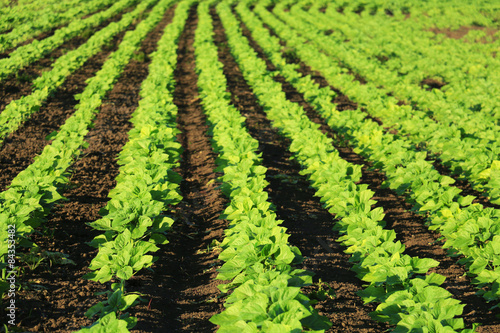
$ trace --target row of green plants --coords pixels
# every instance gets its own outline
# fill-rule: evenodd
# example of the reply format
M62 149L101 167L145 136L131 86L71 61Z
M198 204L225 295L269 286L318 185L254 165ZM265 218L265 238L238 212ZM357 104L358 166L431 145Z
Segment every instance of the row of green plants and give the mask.
M117 50L110 55L105 63L95 76L88 79L87 85L82 94L75 96L79 102L75 107L75 112L60 128L58 132L54 132L46 138L51 141L26 169L22 171L13 179L9 188L0 194L0 239L6 239L7 225L15 225L16 233L19 243L19 247L32 247L29 236L42 222L55 204L64 199L60 193L68 182L68 169L81 152L86 146L85 137L106 95L112 88L144 38L154 28L155 22L147 19L137 25L136 29L127 32ZM2 241L0 245L1 269L5 269L6 263L7 243ZM2 295L6 284L2 280Z
M70 39L77 36L87 29L92 29L96 27L106 20L111 18L135 3L139 0L122 0L115 3L109 8L84 19L82 18L74 20L68 25L56 30L53 35L41 40L34 40L30 43L19 47L10 53L8 57L0 60L0 81L4 80L9 76L16 73L21 69L25 67L46 55ZM105 0L103 4L114 3L110 0ZM94 3L101 3L100 1L94 0Z
M244 125L245 119L230 102L231 97L227 89L227 82L223 72L223 65L219 62L217 48L214 43L212 21L209 10L214 1L201 2L198 8L198 26L196 31L194 44L199 92L209 125L213 148L218 155L217 162L218 166L217 171L222 171L220 189L231 201L220 218L229 220L229 226L225 233L225 238L220 245L222 249L218 259L225 263L219 269L217 279L230 281L218 287L225 294L230 294L225 301L225 310L209 319L213 323L219 325L218 332L282 332L323 331L331 326L326 318L321 317L311 306L311 300L301 292L300 288L312 284L312 273L295 267L303 260L299 248L289 245L286 228L282 227L264 190L268 183L265 179L266 169L261 163L258 141L251 137Z
M41 76L34 80L31 93L9 103L0 114L0 145L6 136L18 129L26 119L39 110L48 97L54 94L70 75L83 66L86 61L91 57L102 51L102 48L121 32L128 28L146 9L154 4L158 0L147 0L141 2L133 11L124 14L119 22L113 22L104 28L92 35L86 42L76 49L68 52L57 59L52 65L52 70L43 72Z
M497 209L485 208L479 204L471 204L474 197L460 195L461 190L450 185L455 182L452 178L440 175L426 159L426 154L407 142L404 137L385 132L378 124L366 118L366 114L359 110L336 111L335 105L331 103L332 92L328 87L320 89L309 77L300 78L293 65L288 65L280 56L279 40L268 39L273 43L261 44L267 50L270 58L281 71L282 75L286 77L304 97L325 119L330 127L347 138L355 151L373 162L373 167L382 169L387 178L386 185L401 195L405 195L413 205L413 209L427 217L431 229L437 229L446 239L444 247L450 249L450 255L462 257L459 262L466 265L476 284L482 289L478 292L487 300L497 303L500 295L498 291L499 285L498 250L495 243L500 238L498 224L500 213ZM270 14L260 3L254 10L289 46L294 47L299 57L314 69L322 73L331 84L338 83L339 76L319 52L311 53L304 39L296 35L285 25ZM259 35L265 35L265 31L261 29Z
M477 191L484 191L492 203L500 203L500 174L498 157L500 153L500 140L494 140L500 133L491 129L482 133L491 135L483 138L479 133L467 134L467 132L476 131L474 126L468 128L450 123L446 124L434 121L425 111L421 111L409 105L398 105L399 101L370 81L363 84L356 80L354 75L345 73L346 69L339 64L337 59L323 56L324 61L328 61L332 71L336 71L337 77L335 81L335 86L361 106L365 106L370 114L381 119L386 127L390 127L407 136L414 143L438 156L452 171L468 179ZM328 54L340 57L342 61L357 69L362 68L354 63L362 64L368 61L363 57L356 57L352 50L343 50L342 45L337 45L319 34L315 28L284 11L286 2L282 2L274 8L273 12L284 21L306 40L311 41L308 53L316 53L327 50ZM365 75L369 71L376 72L376 65L364 67L359 73Z
M98 249L98 253L89 266L91 273L86 274L84 278L103 283L112 282L110 289L103 293L108 298L91 307L86 314L89 318L97 316L98 320L90 327L82 329L78 332L111 332L127 332L136 325L137 319L129 315L127 310L140 301L140 294L126 291L126 282L141 270L152 266L156 259L150 253L156 252L160 245L168 244L167 235L174 221L167 211L179 203L182 199L179 186L182 177L172 170L180 165L181 146L176 137L179 131L176 127L177 106L173 102L174 71L177 60L176 52L178 40L188 16L188 12L193 0L179 2L176 8L173 20L164 30L156 49L151 55L148 77L142 83L140 93L141 99L131 118L133 129L128 133L129 139L118 156L119 174L116 180L116 186L108 194L109 200L106 206L99 212L102 218L90 224L93 228L105 232L94 238L90 244ZM170 0L162 0L151 12L150 16L143 22L149 27L153 27L160 21L166 10L176 1Z
M384 229L384 213L382 208L371 208L376 202L372 199L373 193L366 184L358 184L361 177L361 166L351 164L339 157L330 139L318 129L319 125L315 124L309 120L302 107L287 100L280 84L273 80L273 74L267 71L265 62L259 58L242 35L238 27L239 23L231 14L229 5L219 6L221 19L227 34L230 48L247 81L275 127L285 136L291 140L290 150L303 168L302 174L307 175L328 211L336 216L335 229L343 235L339 239L347 248L346 252L352 254L350 261L354 264L353 269L359 278L369 284L359 295L367 302L376 302L380 303L372 315L374 319L385 321L395 326L394 331L402 332L434 330L444 332L450 332L463 329L464 325L463 320L457 317L462 314L464 305L452 298L450 293L440 286L444 281L444 277L438 274L425 275L431 267L437 266L438 262L432 259L404 256L404 245L397 241L395 231ZM238 6L240 13L244 13L248 9L242 1Z
M55 0L49 0L45 1L36 1L31 3L26 6L20 6L0 8L0 32L3 33L13 29L15 26L20 25L24 23L34 19L39 14L43 15L49 11L54 11L59 12L65 9L65 3L62 3Z
M103 8L111 3L110 1L97 1L83 2L76 0L65 2L60 2L61 12L51 10L44 12L39 11L37 16L31 20L17 25L10 31L8 33L0 34L0 52L4 52L15 47L21 43L42 33L59 26L65 25L75 19L77 19Z

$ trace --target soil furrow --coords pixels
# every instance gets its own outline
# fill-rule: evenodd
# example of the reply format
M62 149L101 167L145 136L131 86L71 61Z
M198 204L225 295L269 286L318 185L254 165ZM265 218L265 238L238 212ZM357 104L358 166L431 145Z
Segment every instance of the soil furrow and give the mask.
M15 74L4 80L0 86L0 112L4 110L9 103L22 97L28 95L32 92L32 82L46 71L49 71L55 60L70 51L76 49L86 42L91 35L107 26L112 22L116 22L120 20L123 14L132 9L130 8L125 11L105 21L95 28L86 30L79 35L64 43L47 55L33 63L21 69ZM0 54L0 59L8 57L6 54ZM112 45L116 43L115 39L107 45ZM109 47L104 47L104 49L109 49Z
M246 124L250 134L260 142L259 148L262 153L263 164L267 169L267 180L270 184L267 189L271 200L275 206L278 218L284 220L283 226L289 230L291 244L298 247L305 258L302 268L310 270L316 274L314 280L324 283L307 288L306 292L311 293L323 288L330 288L335 292L335 296L319 301L315 307L323 315L329 318L334 324L329 331L364 332L382 332L388 327L371 320L367 314L375 308L371 305L365 306L355 293L362 289L362 283L350 269L349 256L345 254L336 242L338 235L333 232L334 217L323 207L305 178L299 175L300 167L296 162L290 159L291 155L288 150L290 144L289 140L280 137L277 130L273 129L262 108L252 93L228 48L225 35L218 16L212 11L216 34L215 40L219 48L219 59L224 65L224 72L228 80L228 86L232 96L232 102L246 118Z
M45 139L47 135L58 130L61 125L73 114L74 108L78 103L74 96L83 92L86 86L86 80L93 76L99 71L109 55L117 49L126 32L126 30L119 34L107 45L103 47L103 51L92 57L79 69L67 78L64 84L56 90L52 96L47 99L38 112L36 112L22 124L20 128L8 136L0 148L0 166L3 171L0 175L0 191L5 190L10 184L14 177L32 163L35 156L42 152L43 148L50 142ZM138 22L128 28L133 30Z
M137 307L136 315L140 322L133 331L138 332L214 332L217 327L209 322L210 317L223 310L222 302L218 298L220 292L217 286L220 282L215 279L217 275L216 269L219 265L217 248L213 245L223 240L223 231L227 225L226 221L218 219L228 202L218 188L215 159L207 133L208 129L198 95L194 56L194 34L197 24L196 6L192 7L185 29L179 38L178 63L175 73L176 86L174 93L174 102L178 107L178 127L181 132L177 138L184 148L180 167L178 171L182 175L181 192L183 200L176 209L176 221L169 236L169 243L154 254L159 258L152 268L155 272L146 272L136 278L141 281L137 291L142 292L149 303Z
M140 98L139 93L142 81L147 77L150 59L146 56L143 61L133 60L129 63L104 102L91 130L85 138L89 145L82 153L81 157L71 167L72 173L70 184L63 194L69 200L55 208L43 227L45 232L32 238L43 250L64 253L77 265L56 265L50 269L44 264L37 270L28 273L23 279L34 286L45 286L46 290L39 292L34 288L22 294L24 312L20 313L23 326L37 331L64 332L71 332L94 322L85 317L84 313L102 297L93 296L97 292L106 290L109 286L82 279L97 251L86 244L102 232L94 230L85 223L99 219L99 210L106 204L108 192L116 185L115 179L118 174L117 156L128 139L128 132L132 126L128 119L137 107ZM169 9L160 23L145 39L138 54L150 54L154 49L164 27L172 20L173 10Z
M471 283L470 279L464 276L466 272L463 266L455 263L456 259L447 256L438 239L441 235L429 231L425 226L425 219L411 211L411 205L393 191L381 186L387 177L380 171L371 167L371 163L353 151L349 146L339 142L337 133L333 131L312 107L304 100L303 95L296 91L283 77L278 75L274 79L281 83L288 99L298 103L305 109L309 118L320 126L320 130L334 140L334 146L339 152L341 157L351 163L361 165L363 173L360 183L369 184L369 188L375 193L373 198L377 201L375 207L383 207L385 214L386 228L391 228L396 231L397 237L406 247L405 253L412 256L432 258L440 262L439 266L430 271L445 275L446 280L443 286L465 305L463 318L468 328L475 322L487 324L479 332L487 332L491 329L500 329L500 321L489 308L485 301L480 297L475 295L475 290ZM251 39L254 48L266 62L270 71L275 68L265 56L259 46ZM308 68L305 64L301 64L302 71ZM312 74L310 70L302 72L305 75ZM249 31L244 29L248 36ZM314 75L319 76L319 72Z

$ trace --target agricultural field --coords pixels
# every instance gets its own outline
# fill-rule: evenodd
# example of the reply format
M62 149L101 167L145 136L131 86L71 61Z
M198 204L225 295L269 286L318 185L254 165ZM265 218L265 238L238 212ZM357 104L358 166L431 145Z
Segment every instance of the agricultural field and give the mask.
M363 332L500 332L500 4L494 1L266 0L0 0L0 252L1 332Z

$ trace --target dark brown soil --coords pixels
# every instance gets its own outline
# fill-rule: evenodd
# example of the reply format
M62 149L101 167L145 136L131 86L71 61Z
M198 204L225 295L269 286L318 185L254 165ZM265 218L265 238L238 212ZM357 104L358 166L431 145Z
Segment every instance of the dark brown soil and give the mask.
M422 80L420 84L420 86L424 88L429 91L430 91L433 89L440 89L447 84L437 79L431 78L427 78L423 80Z
M462 26L456 30L452 30L447 28L445 29L434 28L428 29L431 31L437 34L445 34L448 38L459 39L467 35L469 31L474 30L480 30L485 32L487 36L489 36L494 37L495 33L499 30L493 28L477 26ZM486 43L486 39L481 42Z

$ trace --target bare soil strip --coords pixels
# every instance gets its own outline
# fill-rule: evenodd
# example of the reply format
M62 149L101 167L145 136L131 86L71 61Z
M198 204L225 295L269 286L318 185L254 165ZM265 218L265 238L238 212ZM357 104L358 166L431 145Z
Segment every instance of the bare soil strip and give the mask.
M352 151L347 142L347 146L339 142L339 137L304 99L283 77L276 75L275 79L283 84L284 90L290 100L297 102L305 109L310 119L321 126L320 130L334 140L334 146L340 152L340 156L351 163L362 165L363 175L359 183L369 184L369 188L375 192L374 198L377 202L376 207L382 207L386 215L384 219L387 223L386 228L391 228L395 230L398 238L406 247L405 253L414 256L431 258L440 262L439 266L431 271L444 275L446 280L443 286L465 305L463 318L467 327L471 327L472 323L477 322L485 324L478 332L487 332L491 329L500 330L500 321L481 297L475 295L475 290L468 278L464 276L466 272L462 265L456 264L454 259L447 256L438 239L441 235L429 231L425 226L425 219L411 211L411 205L405 202L404 198L389 189L382 188L382 184L386 177L378 170L372 170L370 162ZM326 80L321 77L320 73L314 72L306 65L301 63L301 74L314 76L325 84ZM273 66L264 55L259 46L252 41L252 45L268 65L268 70L274 70ZM246 34L250 33L245 29Z
M210 317L223 310L223 302L217 298L220 292L217 286L220 282L215 279L217 275L216 269L219 265L217 249L212 249L213 241L223 241L223 231L227 226L227 222L218 218L228 203L218 188L215 159L207 133L208 129L198 95L193 46L194 34L197 24L196 6L192 7L185 29L180 38L178 54L178 64L175 74L176 86L174 94L174 102L178 107L178 127L181 131L177 138L184 148L180 167L178 171L182 176L181 193L184 199L176 210L177 219L172 231L168 237L170 242L155 254L160 259L153 265L154 272L146 272L137 278L137 291L143 293L147 303L135 308L139 323L133 332L215 332L216 326L209 322Z
M26 270L26 275L22 278L29 287L18 296L22 298L19 315L23 327L34 331L71 332L94 322L85 317L84 313L101 298L94 296L96 292L106 290L109 286L82 279L83 275L88 272L88 266L98 251L85 244L100 233L85 224L99 218L99 210L108 202L107 194L116 184L115 179L118 174L117 156L128 139L128 131L132 128L128 120L138 104L141 84L148 74L149 59L146 57L144 61L131 61L107 98L94 122L95 126L88 134L86 138L89 145L72 167L71 183L63 195L69 200L55 208L43 228L45 232L32 238L43 250L64 253L77 265L55 265L50 268L47 261L34 271ZM148 54L154 50L164 28L171 20L174 12L171 8L159 25L147 36L138 53Z
M0 175L0 191L4 191L10 184L14 177L32 163L35 156L42 152L43 148L50 142L45 139L47 135L58 130L61 125L74 113L74 107L78 102L73 96L82 93L86 86L86 80L96 74L111 53L115 51L122 40L125 33L125 31L115 37L107 46L103 47L103 51L92 57L79 69L67 78L65 83L43 104L39 111L35 113L17 130L6 138L2 146L0 146L0 167L3 171ZM138 22L129 28L134 29Z
M445 34L449 38L456 39L460 39L467 35L471 30L476 30L485 32L486 35L493 38L493 42L496 41L495 33L499 30L492 27L472 26L462 26L455 30L453 30L450 28L431 28L427 31L431 31L437 34ZM486 40L486 38L481 38L480 43L491 43Z
M271 200L275 205L278 218L284 220L283 224L289 231L291 244L299 247L305 259L302 268L315 272L315 282L320 280L325 284L312 286L305 292L316 292L320 287L326 289L331 288L335 293L334 297L319 301L315 307L322 315L327 316L334 324L329 331L364 332L381 332L387 329L386 325L372 321L368 313L374 310L374 306L364 306L362 301L356 296L355 292L362 289L361 282L350 269L349 258L335 241L338 236L332 230L334 218L321 204L318 198L314 197L314 191L303 176L299 176L300 166L290 159L291 155L288 150L290 142L280 137L277 130L273 129L264 112L246 83L226 44L226 38L218 16L212 11L216 35L215 39L219 49L219 59L224 65L224 72L228 80L228 88L232 95L232 102L247 119L246 124L251 135L259 141L263 159L263 165L268 168L267 180L270 184L267 189Z

